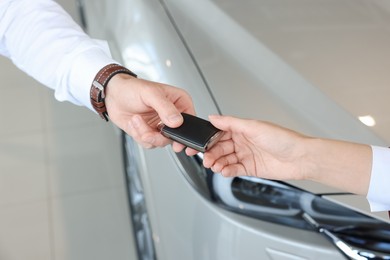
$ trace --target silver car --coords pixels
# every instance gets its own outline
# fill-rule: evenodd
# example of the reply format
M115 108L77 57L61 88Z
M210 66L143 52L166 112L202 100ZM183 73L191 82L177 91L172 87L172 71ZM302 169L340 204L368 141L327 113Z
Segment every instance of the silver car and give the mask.
M109 42L114 57L143 78L185 88L192 97L199 117L206 118L210 114L223 114L271 121L310 135L386 146L390 141L390 6L389 1L373 0L246 0L79 0L81 13L88 33ZM202 167L202 154L190 158L182 153L175 154L170 148L147 150L141 149L129 136L123 136L124 150L132 219L140 259L199 260L262 259L390 259L390 227L387 213L371 213L366 198L307 181L281 182L247 177L237 178L225 178Z

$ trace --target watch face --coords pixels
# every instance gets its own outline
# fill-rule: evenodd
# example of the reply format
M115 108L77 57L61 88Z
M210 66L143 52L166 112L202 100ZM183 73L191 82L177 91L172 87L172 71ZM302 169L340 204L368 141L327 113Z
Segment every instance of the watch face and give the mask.
M164 125L159 125L162 134L168 138L189 147L201 152L204 152L217 142L222 135L222 131L216 128L208 121L195 116L184 113L182 113L184 120L183 124L176 128L171 128Z

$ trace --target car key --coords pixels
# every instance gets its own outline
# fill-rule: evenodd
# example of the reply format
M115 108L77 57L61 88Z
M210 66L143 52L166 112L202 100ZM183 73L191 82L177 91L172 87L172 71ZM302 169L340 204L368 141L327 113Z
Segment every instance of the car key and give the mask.
M160 130L161 134L170 139L177 142L201 152L204 152L211 148L222 137L223 131L215 127L208 121L203 119L186 113L182 113L184 120L183 124L176 128L171 128L165 125L161 122L159 123L158 128Z

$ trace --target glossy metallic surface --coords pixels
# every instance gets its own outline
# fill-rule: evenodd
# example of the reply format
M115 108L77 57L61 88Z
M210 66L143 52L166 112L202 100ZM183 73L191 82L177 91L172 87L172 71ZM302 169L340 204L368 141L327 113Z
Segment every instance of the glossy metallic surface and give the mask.
M313 3L306 1L294 1L293 8L284 1L254 1L244 6L235 1L211 1L207 0L193 1L166 0L167 5L200 67L223 114L229 114L249 118L255 118L273 122L312 135L379 145L386 145L390 140L390 124L386 123L387 111L390 109L386 97L390 96L390 88L386 88L390 81L390 74L386 70L390 52L390 35L388 31L390 19L386 2L357 1L352 3L348 1L317 1ZM388 221L388 216L384 213L371 213L366 199L360 196L353 196L353 201L358 200L358 203L351 203L355 209ZM335 189L310 182L290 182L295 185L321 193L338 192ZM359 115L372 115L378 123L373 127L368 127L358 120ZM334 201L345 201L341 196ZM209 17L209 19L198 19L198 17Z
M390 77L386 70L390 51L386 26L390 20L385 1L316 1L298 0L293 2L277 0L265 0L242 2L230 0L221 1L213 0L119 0L114 2L106 0L85 0L87 25L91 34L109 41L113 54L141 77L182 87L192 95L199 117L207 118L208 114L221 113L272 121L308 134L383 145L389 140L385 117L389 106L384 102ZM139 172L141 179L158 259L345 259L333 245L317 233L283 226L232 213L214 205L201 196L197 191L208 191L197 178L187 178L189 172L197 172L197 166L184 163L168 148L149 150L139 149ZM329 199L368 214L368 205L364 198L352 195L346 196L329 195ZM314 193L331 193L337 191L328 187L308 182L293 183ZM368 114L372 115L378 124L373 128L369 128L361 123L356 117ZM375 214L380 218L385 219L385 214Z

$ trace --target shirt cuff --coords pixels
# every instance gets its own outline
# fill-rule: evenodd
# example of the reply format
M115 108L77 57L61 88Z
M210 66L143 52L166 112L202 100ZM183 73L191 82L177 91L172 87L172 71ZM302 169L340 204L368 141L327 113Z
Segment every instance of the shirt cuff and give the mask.
M114 63L119 64L111 58L110 52L107 44L105 41L95 40L93 41L100 47L87 49L77 55L70 65L71 69L69 73L67 85L69 89L66 91L56 91L55 96L57 100L61 101L66 100L76 104L84 106L95 112L90 101L90 88L95 77L104 66Z
M386 211L390 210L390 149L384 147L372 146L373 156L372 167L370 183L368 192L367 199L370 205L371 211Z

